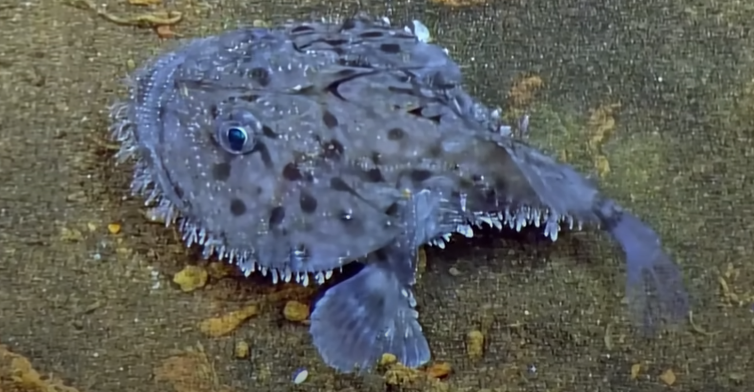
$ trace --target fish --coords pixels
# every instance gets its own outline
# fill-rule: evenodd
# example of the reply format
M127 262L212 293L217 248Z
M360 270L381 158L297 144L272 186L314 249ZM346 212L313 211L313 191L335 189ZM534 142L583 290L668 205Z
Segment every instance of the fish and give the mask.
M215 257L238 266L248 276L256 271L276 282L322 285L347 264L362 267L354 275L330 287L313 306L309 333L321 359L339 373L369 372L383 354L390 353L406 366L418 368L431 361L431 350L420 323L414 289L416 282L416 253L422 245L443 246L455 233L473 237L475 227L538 227L555 242L561 229L596 227L609 234L624 252L627 268L626 288L632 316L648 332L666 322L677 323L686 316L689 307L680 269L663 249L658 235L640 219L603 194L592 180L512 135L501 119L501 110L484 104L465 89L461 68L445 48L427 41L424 30L396 27L388 19L361 14L337 20L288 21L272 28L238 28L212 36L190 39L148 61L128 78L129 96L110 107L112 137L121 145L116 161L134 163L131 193L152 207L152 215L179 229L186 246L200 246L204 258Z

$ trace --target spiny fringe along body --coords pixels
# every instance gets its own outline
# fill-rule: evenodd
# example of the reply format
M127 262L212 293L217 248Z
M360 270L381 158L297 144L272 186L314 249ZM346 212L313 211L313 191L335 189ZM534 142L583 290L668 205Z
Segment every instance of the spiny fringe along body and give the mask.
M570 229L588 226L604 230L623 251L626 262L626 292L633 321L649 333L662 324L682 322L689 308L679 269L663 250L656 232L605 195L584 176L512 135L511 128L500 121L500 109L487 107L464 90L461 69L445 48L429 43L426 28L415 20L412 28L393 27L387 19L360 15L338 21L291 21L272 28L243 28L185 42L181 47L158 56L131 75L129 99L111 108L113 137L122 145L117 160L135 162L131 193L145 198L155 218L178 227L187 246L201 245L204 257L215 255L239 266L247 276L257 270L276 282L323 283L347 263L361 263L359 272L328 289L312 309L310 335L325 364L345 373L371 370L382 355L389 352L408 367L422 366L432 358L419 321L414 293L417 249L426 243L442 247L454 232L473 237L473 226L539 227L555 242L562 225Z

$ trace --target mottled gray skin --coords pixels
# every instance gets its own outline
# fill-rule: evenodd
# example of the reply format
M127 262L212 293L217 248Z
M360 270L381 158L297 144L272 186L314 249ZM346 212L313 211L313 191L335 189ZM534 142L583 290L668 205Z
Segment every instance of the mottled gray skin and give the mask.
M419 324L413 294L417 246L427 243L442 245L455 231L470 237L474 225L540 226L555 241L562 222L570 227L588 224L604 228L625 251L628 269L627 288L636 317L650 330L661 320L679 321L689 309L678 269L661 249L657 235L637 218L624 211L575 170L500 132L499 112L477 102L463 90L460 68L440 47L419 41L413 34L379 19L360 16L339 22L292 22L274 29L240 29L217 36L190 41L150 62L133 75L129 100L112 108L113 132L122 145L120 159L136 158L133 192L156 204L156 215L178 225L188 246L198 242L207 257L213 254L237 264L246 273L271 273L273 281L324 282L334 270L352 261L365 264L358 274L328 290L312 311L310 333L325 363L343 372L370 369L383 353L394 353L406 366L419 367L430 360L430 350Z

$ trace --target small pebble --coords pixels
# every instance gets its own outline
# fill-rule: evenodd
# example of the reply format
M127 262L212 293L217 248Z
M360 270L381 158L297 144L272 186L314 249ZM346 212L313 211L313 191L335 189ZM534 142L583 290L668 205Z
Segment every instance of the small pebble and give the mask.
M669 386L671 386L676 383L677 378L675 374L672 369L667 369L659 377L662 382Z
M294 384L301 384L307 380L308 376L308 372L306 369L302 369L295 374L293 380Z
M234 351L235 357L238 359L245 359L249 357L250 353L250 349L249 344L244 341L240 341L236 343Z
M434 378L443 378L449 375L451 371L451 365L446 362L437 362L439 363L432 364L427 370L428 375Z
M203 321L199 324L200 331L211 337L219 337L227 335L234 331L237 328L245 321L255 316L259 313L259 308L255 305L249 305L243 309L231 312L221 316L207 319Z
M453 267L452 266L449 270L449 274L452 276L459 276L461 273L457 268Z
M60 231L61 235L61 240L69 242L77 242L83 240L83 233L79 230L75 229L71 229L63 227Z
M632 365L630 371L630 375L632 380L636 380L638 377L640 373L641 369L641 364L637 363L636 363Z
M302 303L297 301L292 300L287 302L283 311L284 316L287 320L295 322L301 322L305 320L309 317L310 310L308 305Z
M179 285L180 289L184 292L190 292L203 287L206 285L208 278L208 272L204 268L197 266L186 266L183 270L177 273L173 278L173 282Z
M468 333L466 341L467 349L467 355L472 359L478 359L482 357L483 353L484 340L484 336L480 330L475 330Z
M380 360L380 365L382 366L386 366L391 365L397 363L397 358L394 354L388 353L384 353L386 354L383 354Z
M109 232L114 235L120 233L121 229L121 225L117 223L109 223L107 227Z

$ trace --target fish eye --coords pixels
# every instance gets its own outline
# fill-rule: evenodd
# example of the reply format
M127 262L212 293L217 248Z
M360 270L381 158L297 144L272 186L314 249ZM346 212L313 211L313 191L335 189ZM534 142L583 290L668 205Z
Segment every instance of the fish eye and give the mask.
M251 151L254 146L254 135L252 130L245 126L241 125L235 122L220 125L216 131L215 138L221 147L228 152L232 154L239 155L245 154Z
M228 143L228 147L234 152L239 153L243 151L245 146L248 141L249 136L245 128L241 127L232 126L227 128L226 133L226 139Z
M245 110L238 109L230 112L217 122L213 136L217 144L228 153L236 155L241 155L253 152L258 142L257 138L262 128L262 125L253 114Z

